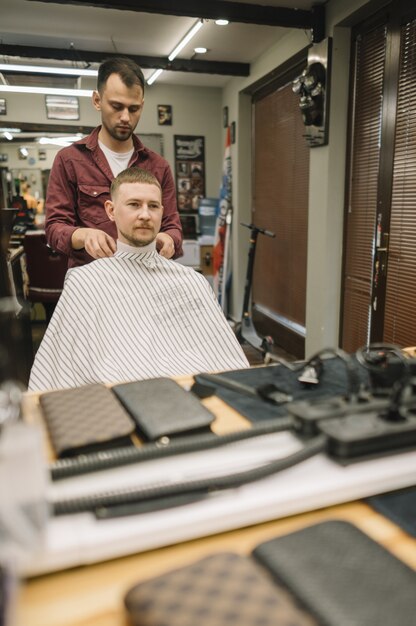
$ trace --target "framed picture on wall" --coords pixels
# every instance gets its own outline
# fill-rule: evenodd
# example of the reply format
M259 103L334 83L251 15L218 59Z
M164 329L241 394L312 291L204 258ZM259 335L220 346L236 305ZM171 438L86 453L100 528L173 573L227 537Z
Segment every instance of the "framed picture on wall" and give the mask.
M79 120L79 101L77 96L65 96L45 95L47 119L72 120Z
M170 105L163 105L159 104L161 105L157 105L158 119L158 124L167 126L168 125L172 125L172 106Z
M177 161L176 164L176 168L178 177L185 177L189 176L189 163L185 161Z
M7 102L5 98L0 98L0 115L6 115L7 113Z
M236 123L234 120L231 124L230 129L230 135L231 143L234 144L236 140Z
M226 107L223 107L223 127L226 128L228 127L228 106L224 106Z

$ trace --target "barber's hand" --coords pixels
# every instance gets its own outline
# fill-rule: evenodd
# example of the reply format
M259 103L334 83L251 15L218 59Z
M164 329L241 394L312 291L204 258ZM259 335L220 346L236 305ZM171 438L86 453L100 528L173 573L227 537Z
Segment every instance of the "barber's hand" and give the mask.
M89 255L96 259L113 256L116 250L116 243L113 238L102 230L90 228L78 228L73 234L71 239L72 247L77 250L84 248Z
M171 236L166 233L158 233L156 237L156 247L160 255L168 259L172 258L175 252L174 242Z

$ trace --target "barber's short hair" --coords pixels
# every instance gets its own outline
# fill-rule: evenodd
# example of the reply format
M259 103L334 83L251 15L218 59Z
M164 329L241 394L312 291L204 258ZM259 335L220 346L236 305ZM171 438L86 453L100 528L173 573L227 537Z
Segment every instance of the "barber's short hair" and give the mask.
M158 180L152 172L136 167L131 167L121 171L112 182L110 190L112 199L123 183L138 183L151 184L157 186L160 190L162 195L162 189Z
M125 85L130 88L138 84L142 89L144 95L145 85L145 81L143 73L138 64L128 57L112 57L102 62L98 70L97 89L100 93L102 92L108 79L111 74L118 74Z

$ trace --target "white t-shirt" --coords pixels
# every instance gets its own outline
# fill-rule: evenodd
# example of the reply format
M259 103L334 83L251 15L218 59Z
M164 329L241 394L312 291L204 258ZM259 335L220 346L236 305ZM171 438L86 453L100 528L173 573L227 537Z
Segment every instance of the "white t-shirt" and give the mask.
M114 177L115 177L122 171L127 168L134 151L133 147L127 152L120 153L112 151L107 147L99 140L99 146L103 152L113 173Z

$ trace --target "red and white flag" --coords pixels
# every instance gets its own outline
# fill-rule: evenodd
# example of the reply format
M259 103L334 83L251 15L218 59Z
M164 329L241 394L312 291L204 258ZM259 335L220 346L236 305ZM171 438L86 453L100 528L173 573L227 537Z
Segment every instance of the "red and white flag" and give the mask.
M214 271L213 286L222 309L226 314L228 309L227 294L231 277L231 242L232 204L232 178L231 155L231 142L230 127L227 127L226 138L219 202L215 232L213 252L213 267Z

